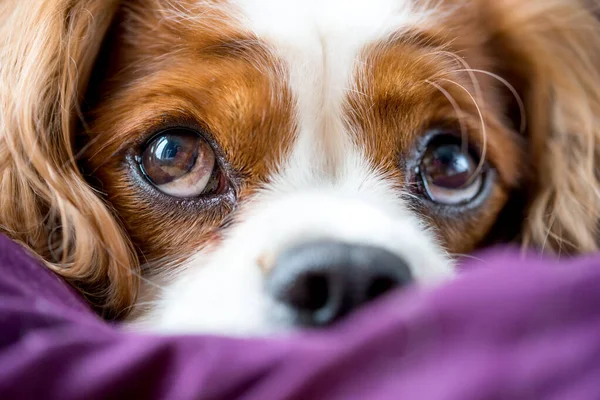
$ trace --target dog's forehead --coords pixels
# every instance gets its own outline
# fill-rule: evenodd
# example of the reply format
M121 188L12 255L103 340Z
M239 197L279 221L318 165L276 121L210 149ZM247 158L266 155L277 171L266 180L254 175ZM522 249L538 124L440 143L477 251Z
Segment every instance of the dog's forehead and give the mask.
M368 46L390 37L393 33L401 35L402 31L425 23L427 16L427 9L417 5L414 0L332 0L324 1L310 0L306 1L300 0L281 1L277 0L232 0L241 12L241 24L269 46L277 58L283 61L286 65L291 83L299 99L301 108L307 106L301 103L305 97L323 111L322 105L342 95L352 88L353 74L359 71L363 53Z
M340 52L351 48L355 51L370 41L376 40L403 27L418 24L427 17L428 8L414 0L329 0L325 1L311 0L291 0L287 1L271 0L233 0L233 4L241 10L244 20L257 35L288 50L324 55L336 51Z
M287 78L296 100L296 116L299 133L292 160L295 171L328 171L333 174L344 168L345 163L356 161L347 155L354 154L352 132L347 123L351 107L346 107L351 93L358 91L357 84L358 77L363 69L365 50L376 43L382 42L394 35L426 23L428 16L428 8L412 0L349 0L310 1L294 0L287 1L269 0L233 0L242 15L241 23L269 47L286 66Z

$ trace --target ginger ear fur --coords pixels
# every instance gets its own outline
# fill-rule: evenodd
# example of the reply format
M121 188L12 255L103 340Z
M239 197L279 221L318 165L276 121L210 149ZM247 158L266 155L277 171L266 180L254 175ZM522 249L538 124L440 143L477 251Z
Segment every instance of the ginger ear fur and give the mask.
M0 231L27 248L53 271L67 280L107 317L115 317L118 312L126 309L135 301L138 285L138 262L126 236L107 206L89 186L79 171L72 145L75 131L80 123L79 105L104 36L118 7L116 0L50 0L31 2L9 0L0 5L0 115Z
M526 106L528 154L531 170L532 184L528 189L530 199L523 223L523 245L556 254L574 254L598 251L598 222L600 218L600 182L598 174L598 158L600 154L600 24L591 9L580 2L571 0L528 1L524 0L501 0L497 2L482 2L491 14L489 20L493 33L488 46L498 53L498 59L505 60L502 69L520 83L519 91Z

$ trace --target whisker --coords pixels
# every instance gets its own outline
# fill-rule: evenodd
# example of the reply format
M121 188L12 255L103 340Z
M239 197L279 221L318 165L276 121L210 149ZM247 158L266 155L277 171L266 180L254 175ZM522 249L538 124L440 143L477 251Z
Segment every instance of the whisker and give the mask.
M556 218L556 212L555 214L554 212L550 214L550 218L547 225L546 231L546 235L544 236L544 240L542 243L541 247L542 253L545 249L548 241L550 237L554 237L553 236L552 228L555 222Z
M458 117L459 125L460 125L462 142L465 147L464 152L466 152L466 148L468 148L468 135L466 126L464 122L464 114L458 103L450 93L444 88L440 85L436 83L429 80L424 81L429 84L435 88L443 94L447 98L454 110Z
M483 140L482 148L482 152L479 164L473 174L471 180L475 178L479 173L482 169L486 159L487 151L487 129L484 118L483 114L479 105L471 93L462 85L452 80L448 79L441 79L455 85L456 85L467 93L467 95L471 98L480 118L482 129L482 142Z
M458 62L463 68L462 70L454 70L457 71L463 71L468 73L474 88L475 94L483 108L485 108L483 96L481 86L478 80L475 75L475 70L471 68L467 61L463 58L456 54L449 51L441 50L437 53L445 55Z
M483 259L472 255L461 253L448 253L451 257L456 258L461 258L468 259L488 264L489 262Z
M467 70L472 72L484 74L489 76L497 80L506 86L509 91L511 92L518 104L520 115L520 124L519 133L524 134L526 129L527 123L527 117L524 103L521 97L513 85L505 79L498 75L494 73L484 70L468 68L470 69L466 69L456 70L456 72L467 72Z

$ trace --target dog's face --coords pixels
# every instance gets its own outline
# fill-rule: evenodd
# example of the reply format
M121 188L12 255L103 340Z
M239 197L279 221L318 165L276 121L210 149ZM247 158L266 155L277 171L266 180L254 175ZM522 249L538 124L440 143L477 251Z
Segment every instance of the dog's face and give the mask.
M143 321L154 327L176 330L202 330L249 333L329 323L359 305L395 287L415 282L435 281L451 274L450 255L472 251L486 236L519 180L519 166L523 164L520 134L507 115L515 100L503 79L484 72L496 62L481 44L486 32L477 21L477 8L464 7L457 19L452 5L400 0L306 2L238 0L230 3L189 1L132 3L122 11L101 58L102 76L95 77L97 105L91 111L86 164L89 172L101 181L101 187L147 263L146 278L162 288L158 291L147 283L145 301L156 300Z
M328 324L393 288L438 281L452 275L455 257L493 242L511 239L553 250L577 252L597 249L596 223L600 210L595 164L600 111L599 80L600 43L581 31L600 32L596 21L577 0L428 1L424 0L283 1L277 0L134 0L103 2L88 0L66 12L72 25L64 69L77 65L80 95L72 98L84 109L84 121L72 140L65 122L62 142L48 139L53 152L32 176L48 177L30 184L31 203L9 210L2 203L1 216L14 237L21 225L36 229L40 241L29 245L49 260L43 249L57 230L64 238L57 254L80 270L62 272L72 281L119 311L134 309L133 318L141 327L166 331L205 331L234 334L258 334ZM34 207L61 210L36 227L36 218L14 216ZM62 154L72 154L72 142L85 182L72 170ZM137 273L142 276L138 300L132 301ZM92 23L98 35L84 30ZM48 105L48 120L55 116Z

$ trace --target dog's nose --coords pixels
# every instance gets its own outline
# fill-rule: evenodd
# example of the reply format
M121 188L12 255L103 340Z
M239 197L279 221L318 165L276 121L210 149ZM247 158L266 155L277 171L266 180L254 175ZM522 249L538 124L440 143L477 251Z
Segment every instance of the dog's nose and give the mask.
M376 247L335 242L314 242L301 245L287 250L278 257L267 283L267 287L273 297L292 311L297 324L309 326L321 326L329 324L361 305L395 288L405 286L413 280L408 265L398 256L384 249Z

